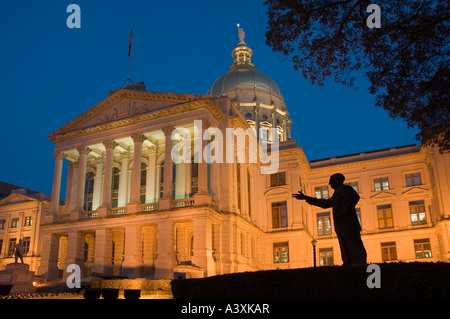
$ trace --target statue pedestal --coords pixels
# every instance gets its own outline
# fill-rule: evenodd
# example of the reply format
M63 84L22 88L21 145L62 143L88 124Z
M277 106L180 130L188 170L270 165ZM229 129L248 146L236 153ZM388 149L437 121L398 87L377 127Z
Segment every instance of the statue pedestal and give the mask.
M29 264L12 263L7 265L5 270L0 271L0 285L12 285L10 293L11 294L35 293L37 288L33 285L34 277L34 272L29 271Z

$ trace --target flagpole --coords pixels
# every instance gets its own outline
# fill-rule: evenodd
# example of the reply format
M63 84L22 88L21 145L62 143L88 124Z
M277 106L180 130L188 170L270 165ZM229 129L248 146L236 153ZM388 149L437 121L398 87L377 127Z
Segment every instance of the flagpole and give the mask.
M128 67L128 74L127 81L127 86L129 86L131 81L130 77L131 61L131 54L132 40L134 24L133 23L132 28L129 36L128 43L129 43L128 58L129 62Z

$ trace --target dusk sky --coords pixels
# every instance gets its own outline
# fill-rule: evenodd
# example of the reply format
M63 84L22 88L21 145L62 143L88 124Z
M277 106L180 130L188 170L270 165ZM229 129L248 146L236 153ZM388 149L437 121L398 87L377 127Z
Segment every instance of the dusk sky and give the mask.
M53 156L54 144L46 138L49 134L106 98L109 91L125 85L128 69L128 37L133 23L134 27L131 69L132 82L144 82L147 90L152 91L197 94L205 94L216 78L226 73L233 62L231 52L239 42L236 24L240 23L246 34L245 42L254 51L252 61L257 69L275 80L282 93L292 120L292 136L303 149L309 161L318 159L417 143L415 139L416 130L407 128L405 121L390 119L386 111L374 105L375 97L368 93L368 82L362 75L358 82L359 90L345 87L330 80L322 88L311 84L295 71L290 60L273 51L264 43L267 24L267 10L262 1L252 0L205 1L187 0L158 1L130 0L117 1L79 0L53 0L33 1L2 1L0 15L2 47L0 51L0 101L1 105L0 132L3 139L0 160L0 180L47 194L51 194L54 164ZM79 4L81 11L81 29L69 29L66 24L68 4Z

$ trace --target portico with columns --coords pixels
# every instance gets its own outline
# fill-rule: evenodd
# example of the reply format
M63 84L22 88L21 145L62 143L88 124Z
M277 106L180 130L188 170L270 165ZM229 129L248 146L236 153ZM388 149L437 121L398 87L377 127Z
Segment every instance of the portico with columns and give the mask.
M208 164L203 157L203 151L207 143L202 137L205 130L210 126L225 128L231 123L226 114L236 117L239 111L225 98L214 99L209 97L180 94L158 93L124 88L113 93L105 100L50 135L49 139L55 142L55 159L51 211L44 217L42 262L37 274L46 276L50 280L57 278L62 269L65 278L65 267L72 263L82 265L83 276L88 276L95 272L130 277L172 278L177 269L199 277L216 273L213 243L219 232L223 217L218 213L219 205L226 210L238 207L236 196L219 190L224 187L232 189L235 178L219 180L220 169L228 170L235 164L221 163ZM191 135L191 162L174 164L170 150L184 137L173 135L175 128L185 128ZM64 180L66 187L64 207L58 205ZM66 177L62 176L65 160L68 166ZM194 120L200 120L201 127L195 126ZM181 236L180 224L185 226Z

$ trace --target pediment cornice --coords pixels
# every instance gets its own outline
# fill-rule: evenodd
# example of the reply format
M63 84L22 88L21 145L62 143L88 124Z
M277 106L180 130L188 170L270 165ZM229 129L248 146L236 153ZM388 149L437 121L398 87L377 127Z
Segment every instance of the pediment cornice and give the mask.
M4 206L9 205L19 204L31 202L37 202L38 200L27 196L15 193L13 193L8 196L0 201L0 206Z
M213 99L207 96L146 91L138 91L121 89L116 92L90 109L66 124L48 136L50 140L56 143L74 138L129 125L158 118L201 108L206 108L218 122L225 116Z

